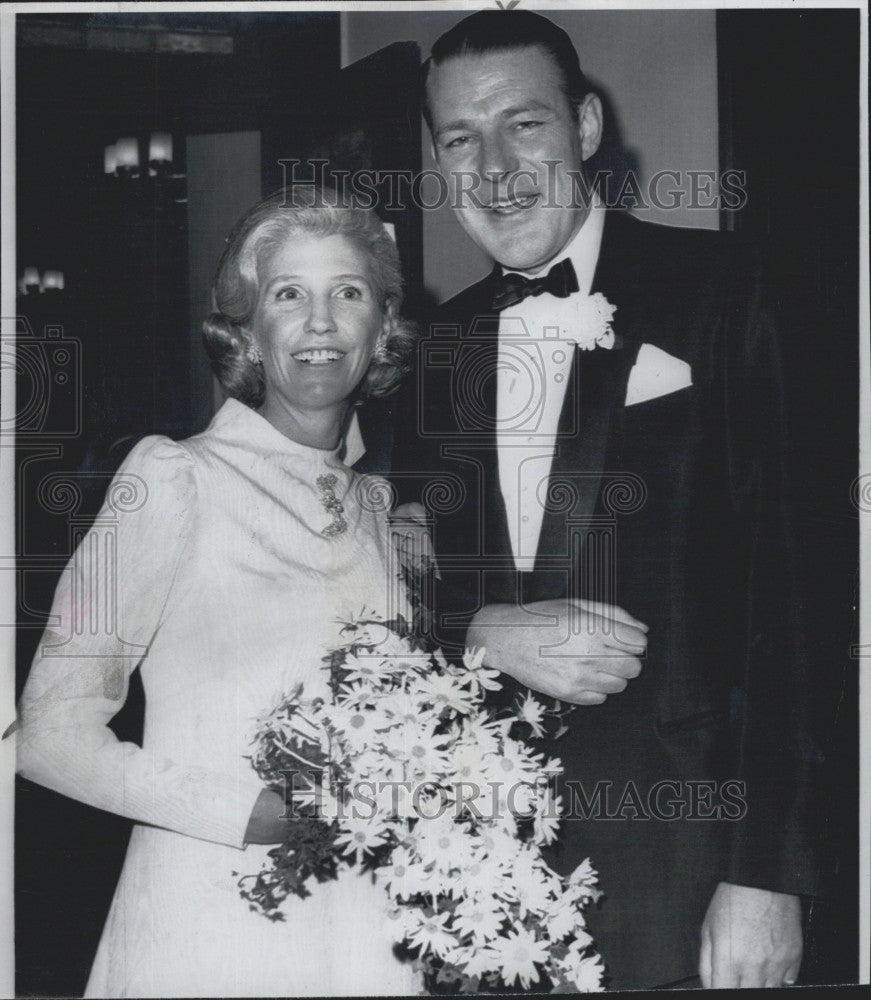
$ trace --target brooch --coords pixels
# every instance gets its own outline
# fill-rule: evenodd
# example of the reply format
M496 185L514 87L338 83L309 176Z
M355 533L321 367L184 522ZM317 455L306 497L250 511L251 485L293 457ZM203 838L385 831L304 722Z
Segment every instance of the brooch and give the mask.
M318 476L316 483L321 495L321 502L326 510L331 514L333 519L331 523L321 530L321 534L330 537L343 533L347 528L347 523L343 516L344 508L335 493L335 487L338 481L336 475L332 474Z

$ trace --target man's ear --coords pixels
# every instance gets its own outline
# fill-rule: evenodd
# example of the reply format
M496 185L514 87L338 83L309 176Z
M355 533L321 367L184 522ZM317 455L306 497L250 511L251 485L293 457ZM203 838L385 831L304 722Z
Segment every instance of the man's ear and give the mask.
M579 106L578 127L581 140L582 158L586 162L598 149L602 138L603 126L603 111L601 101L597 95L589 93Z

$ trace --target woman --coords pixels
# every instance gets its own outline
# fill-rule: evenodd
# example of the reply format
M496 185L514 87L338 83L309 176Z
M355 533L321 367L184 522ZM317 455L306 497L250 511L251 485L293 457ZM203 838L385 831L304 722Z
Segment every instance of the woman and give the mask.
M205 432L182 442L151 436L138 444L119 471L104 508L57 587L53 615L22 698L19 768L25 776L67 795L138 821L87 987L87 996L377 994L418 992L418 980L393 954L383 889L354 871L287 903L284 922L270 922L240 898L238 876L258 872L270 846L284 837L283 799L263 788L246 757L256 720L300 681L308 694L327 693L320 661L326 647L338 645L338 620L365 607L390 616L398 589L389 572L386 518L360 502L359 479L341 460L340 433L356 395L388 393L404 373L414 337L398 316L402 288L395 245L373 213L327 205L310 197L291 206L276 196L248 211L231 235L217 271L215 311L203 330L216 375L230 396ZM147 701L142 748L117 741L107 724L124 703L131 671L139 664ZM113 545L91 560L108 527L114 526Z

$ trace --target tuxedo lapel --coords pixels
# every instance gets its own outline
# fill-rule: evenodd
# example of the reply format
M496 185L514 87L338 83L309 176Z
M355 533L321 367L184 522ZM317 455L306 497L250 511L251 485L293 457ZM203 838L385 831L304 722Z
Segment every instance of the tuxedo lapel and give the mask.
M456 379L453 396L458 422L459 439L458 452L465 458L462 464L468 495L478 497L476 526L483 554L490 557L510 559L512 554L505 507L500 485L496 437L497 419L497 375L499 316L491 310L494 285L501 273L498 266L477 286L476 293L466 305L455 371Z
M596 511L607 455L615 453L614 441L622 429L622 411L629 375L640 348L640 329L643 312L640 307L639 263L633 255L626 253L625 221L610 214L607 218L591 293L601 292L617 309L612 323L620 343L611 350L599 348L589 351L576 350L559 423L547 494L548 502L543 521L537 556L537 571L544 559L566 555L571 521L577 526L588 523Z

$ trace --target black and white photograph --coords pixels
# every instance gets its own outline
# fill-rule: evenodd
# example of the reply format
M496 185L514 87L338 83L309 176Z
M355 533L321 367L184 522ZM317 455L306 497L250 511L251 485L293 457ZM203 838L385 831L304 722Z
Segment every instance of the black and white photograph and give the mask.
M417 996L840 986L851 992L869 982L871 802L868 775L871 669L869 401L867 3L618 5L524 0L383 3L8 3L0 13L2 96L2 394L0 398L0 707L0 995L23 997Z

